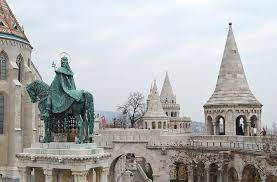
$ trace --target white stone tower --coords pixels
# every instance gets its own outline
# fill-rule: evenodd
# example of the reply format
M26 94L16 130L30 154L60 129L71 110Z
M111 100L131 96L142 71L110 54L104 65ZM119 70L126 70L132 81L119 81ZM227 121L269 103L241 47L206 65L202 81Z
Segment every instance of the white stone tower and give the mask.
M237 46L235 40L232 28L232 23L229 23L229 30L226 43L221 65L217 82L215 90L213 94L204 106L205 119L206 125L207 133L211 135L225 135L254 135L260 131L261 127L261 117L262 105L254 96L250 90L247 81Z
M176 95L174 95L173 91L169 78L167 71L166 74L162 89L160 97L160 100L162 104L163 109L166 114L169 118L170 122L169 123L169 128L174 129L178 129L178 131L183 130L181 131L191 132L191 119L188 117L180 117L180 105L176 103Z
M162 107L162 105L160 101L160 97L158 91L156 83L156 81L154 81L154 83L153 87L151 86L150 92L148 96L147 103L147 109L142 119L143 121L143 128L148 129L164 129L168 128L168 122L169 120L164 111Z
M36 79L41 79L39 74L35 67L31 61L31 56L32 48L25 34L5 0L0 0L0 154L0 173L4 178L18 178L17 167L17 161L15 157L16 153L22 152L23 148L30 146L32 142L38 139L38 135L37 128L39 120L38 110L31 102L25 90L25 85Z

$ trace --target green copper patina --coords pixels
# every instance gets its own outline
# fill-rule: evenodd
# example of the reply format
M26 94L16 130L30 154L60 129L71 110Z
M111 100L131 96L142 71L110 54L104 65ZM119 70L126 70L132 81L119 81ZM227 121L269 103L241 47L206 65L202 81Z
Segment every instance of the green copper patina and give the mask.
M61 67L55 71L56 75L50 87L44 82L39 80L34 81L26 87L28 93L33 103L39 102L38 106L41 113L41 118L45 124L45 136L43 142L49 142L53 141L52 133L69 133L76 129L77 129L77 143L87 143L89 139L93 134L94 122L94 113L93 96L89 92L76 90L75 83L73 77L73 73L69 65L67 57L61 57Z

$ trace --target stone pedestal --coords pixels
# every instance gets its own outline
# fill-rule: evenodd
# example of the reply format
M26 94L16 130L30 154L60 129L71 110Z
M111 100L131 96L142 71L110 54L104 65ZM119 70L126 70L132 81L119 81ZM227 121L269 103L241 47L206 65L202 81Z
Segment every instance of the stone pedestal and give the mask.
M74 180L74 182L85 182L93 180L87 178L91 175L87 175L89 171L96 171L96 176L93 181L100 182L108 182L108 159L111 155L103 152L105 151L101 148L99 148L93 143L84 144L66 143L59 143L53 142L51 143L38 143L32 144L31 148L26 148L23 152L16 155L18 159L19 163L20 178L20 182L29 182L31 175L31 169L35 169L35 171L42 171L43 174L39 174L45 178L45 182L54 182L57 177L64 179Z

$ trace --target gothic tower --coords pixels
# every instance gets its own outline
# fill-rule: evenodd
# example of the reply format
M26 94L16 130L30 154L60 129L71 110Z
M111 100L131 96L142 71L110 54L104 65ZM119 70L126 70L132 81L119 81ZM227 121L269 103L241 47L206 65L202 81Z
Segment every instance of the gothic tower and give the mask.
M146 112L143 117L143 128L148 129L166 129L168 125L168 118L165 113L162 107L162 105L160 101L160 97L158 91L156 83L156 81L154 81L154 83L153 87L151 86L150 92L148 96L147 103L147 108Z
M239 53L234 36L232 28L232 23L229 23L229 30L226 43L224 52L215 90L211 97L204 106L205 120L206 128L208 134L213 135L248 135L253 135L259 132L261 128L261 117L262 105L254 96L249 88Z
M18 178L17 167L17 162L15 158L15 153L22 152L22 148L29 147L31 143L37 139L37 128L39 119L37 110L34 104L32 104L25 90L25 85L36 79L41 79L39 74L31 60L32 47L24 32L23 28L19 24L17 20L5 0L0 0L0 154L0 173L4 178L11 178L15 179Z
M191 132L191 119L188 117L180 117L180 105L176 103L176 95L174 95L172 87L169 79L168 72L166 72L166 74L162 89L160 97L160 100L162 104L163 109L166 114L169 118L170 122L169 121L169 126L168 128L177 130L183 132Z

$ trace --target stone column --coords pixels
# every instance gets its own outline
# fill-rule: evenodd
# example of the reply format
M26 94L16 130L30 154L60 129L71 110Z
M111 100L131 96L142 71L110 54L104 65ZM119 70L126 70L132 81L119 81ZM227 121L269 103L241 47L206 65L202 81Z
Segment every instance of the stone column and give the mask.
M96 178L96 182L100 182L101 172L102 171L98 168L95 169L96 176L95 180Z
M213 131L213 135L217 135L217 131L216 122L212 122Z
M18 169L20 176L20 182L31 182L31 169L26 167L18 167Z
M109 168L102 168L101 173L101 178L100 182L108 182Z
M217 178L219 182L223 182L224 180L224 170L221 168L219 168L218 171L218 177Z
M194 181L193 178L194 177L193 170L193 164L190 164L187 166L188 170L188 182L193 182Z
M210 175L209 166L205 166L206 176L206 182L210 182Z
M53 182L53 169L51 169L45 168L47 169L43 169L45 177L45 182Z
M250 130L251 122L246 122L246 136L250 136Z
M87 182L88 181L87 178L88 171L72 171L73 179L74 177L74 182Z

